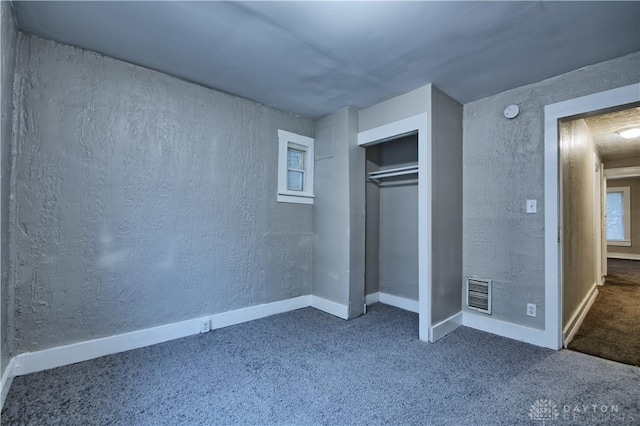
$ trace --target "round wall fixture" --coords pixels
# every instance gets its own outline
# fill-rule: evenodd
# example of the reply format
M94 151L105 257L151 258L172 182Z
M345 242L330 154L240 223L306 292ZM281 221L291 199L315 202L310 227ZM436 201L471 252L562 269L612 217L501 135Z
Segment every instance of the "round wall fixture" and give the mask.
M509 119L513 119L514 118L519 114L520 110L519 106L515 104L514 104L507 106L504 111L504 116Z

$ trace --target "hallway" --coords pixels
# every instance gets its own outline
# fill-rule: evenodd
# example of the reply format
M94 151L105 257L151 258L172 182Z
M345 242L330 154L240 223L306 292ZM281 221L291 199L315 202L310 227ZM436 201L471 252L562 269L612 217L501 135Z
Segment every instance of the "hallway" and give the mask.
M568 347L573 350L611 360L633 365L640 366L640 261L634 260L608 259L608 273L605 284L598 288L599 292L595 302L586 317L581 327Z

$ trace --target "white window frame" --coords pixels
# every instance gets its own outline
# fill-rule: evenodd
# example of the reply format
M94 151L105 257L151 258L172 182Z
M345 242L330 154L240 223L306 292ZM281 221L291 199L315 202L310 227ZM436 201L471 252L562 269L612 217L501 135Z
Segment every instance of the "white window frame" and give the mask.
M278 130L279 145L278 168L278 183L277 202L305 204L313 204L314 198L313 190L314 164L314 139L283 130ZM290 148L304 152L304 178L302 191L293 191L287 189L287 153Z
M631 211L630 188L631 187L628 186L624 187L611 187L607 188L607 193L622 193L623 195L624 213L624 240L609 240L607 234L607 245L614 246L631 246L631 223L630 225Z

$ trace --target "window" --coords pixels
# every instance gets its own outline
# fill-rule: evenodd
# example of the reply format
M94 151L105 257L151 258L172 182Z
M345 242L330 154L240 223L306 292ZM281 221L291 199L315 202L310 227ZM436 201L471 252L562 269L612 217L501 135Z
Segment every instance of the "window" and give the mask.
M304 178L305 170L304 166L305 152L304 150L297 149L297 147L289 146L287 150L287 190L292 191L304 191Z
M617 188L608 188L606 205L607 213L607 245L631 246L630 235L630 187L619 187Z
M283 202L309 204L313 204L313 157L314 139L282 130L278 130L279 144L278 187L277 202Z

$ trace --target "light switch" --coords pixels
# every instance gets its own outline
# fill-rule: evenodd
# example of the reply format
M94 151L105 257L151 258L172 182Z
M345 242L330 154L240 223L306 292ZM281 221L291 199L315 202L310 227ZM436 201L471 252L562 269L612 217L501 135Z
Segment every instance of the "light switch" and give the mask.
M537 213L537 200L533 199L535 200L527 200L526 203L526 213L530 213L529 214L533 213Z

